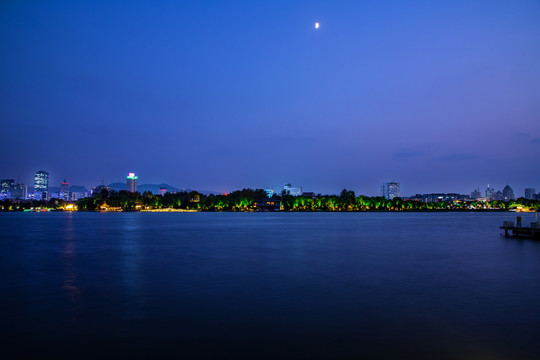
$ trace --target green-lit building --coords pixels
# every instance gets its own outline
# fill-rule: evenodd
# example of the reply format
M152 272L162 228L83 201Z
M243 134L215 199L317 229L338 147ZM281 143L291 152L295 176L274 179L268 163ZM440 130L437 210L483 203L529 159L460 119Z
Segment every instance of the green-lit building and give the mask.
M133 193L137 191L137 183L138 177L134 174L136 173L129 173L127 177L126 188L126 190Z

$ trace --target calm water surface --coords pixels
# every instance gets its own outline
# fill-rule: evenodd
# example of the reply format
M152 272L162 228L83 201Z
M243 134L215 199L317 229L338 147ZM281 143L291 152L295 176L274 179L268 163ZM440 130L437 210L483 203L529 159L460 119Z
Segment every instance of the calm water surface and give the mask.
M0 218L0 337L2 352L14 358L45 355L60 358L177 358L234 357L253 358L301 358L530 359L540 359L540 242L501 238L499 228L503 220L512 220L512 213L114 213L1 213ZM526 222L533 220L533 215L523 215Z

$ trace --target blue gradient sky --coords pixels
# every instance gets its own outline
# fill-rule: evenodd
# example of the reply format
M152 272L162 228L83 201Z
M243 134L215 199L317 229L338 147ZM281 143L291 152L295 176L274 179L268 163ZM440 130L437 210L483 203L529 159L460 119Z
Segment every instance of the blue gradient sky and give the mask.
M5 1L0 4L0 58L1 178L21 177L31 186L33 171L43 169L51 172L51 186L65 178L71 183L90 186L124 180L128 171L136 171L141 183L168 183L175 186L226 191L244 187L281 187L287 181L311 191L335 194L345 187L367 195L378 194L381 181L400 180L403 194L434 192L469 192L488 183L500 190L508 182L520 196L524 187L540 187L540 1L527 0L501 1L286 1L176 1L145 2L85 1ZM314 30L314 21L320 21L320 29Z

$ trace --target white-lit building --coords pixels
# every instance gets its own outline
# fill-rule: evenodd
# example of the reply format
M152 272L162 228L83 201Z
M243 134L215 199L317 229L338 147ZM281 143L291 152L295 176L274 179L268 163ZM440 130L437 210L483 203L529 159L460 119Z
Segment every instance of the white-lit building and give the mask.
M39 193L41 193L41 198L47 198L47 194L49 190L49 173L45 171L41 170L42 171L37 171L35 172L34 181L34 192Z
M290 183L289 184L285 184L283 190L285 190L287 194L295 196L300 196L303 194L302 187L292 187Z
M76 201L80 199L85 198L90 196L90 193L87 191L74 191L69 193L70 195L70 200L72 201Z
M398 182L390 182L386 183L381 184L381 196L387 199L391 200L396 197L400 197L400 183Z

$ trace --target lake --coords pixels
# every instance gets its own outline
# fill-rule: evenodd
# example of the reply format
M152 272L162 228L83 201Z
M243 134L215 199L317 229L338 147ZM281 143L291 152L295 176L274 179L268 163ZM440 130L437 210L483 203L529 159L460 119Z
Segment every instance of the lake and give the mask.
M0 329L2 352L17 358L45 356L60 358L258 358L333 359L344 358L431 359L540 359L540 241L505 239L498 228L504 220L514 220L514 213L0 213ZM523 214L524 224L534 220L534 214Z

